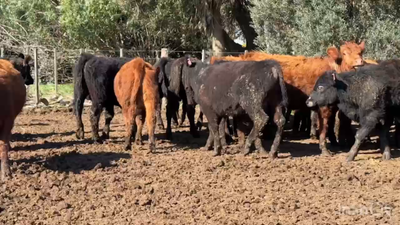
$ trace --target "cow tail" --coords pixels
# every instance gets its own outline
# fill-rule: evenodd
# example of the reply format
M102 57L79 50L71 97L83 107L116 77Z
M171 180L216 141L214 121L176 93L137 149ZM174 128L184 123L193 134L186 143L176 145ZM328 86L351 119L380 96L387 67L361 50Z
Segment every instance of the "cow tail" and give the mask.
M282 98L282 103L281 103L286 109L288 106L288 99L286 85L283 77L283 73L280 65L278 70L277 70L279 82Z
M84 76L84 69L87 62L95 56L91 54L83 53L82 53L79 58L75 65L73 72L74 93L74 99L73 101L74 105L77 100L84 90L87 90L87 88ZM74 108L74 114L75 112L75 106Z
M130 103L132 105L136 105L139 92L142 87L142 84L145 76L146 70L146 63L141 59L135 59L138 60L138 64L133 67L139 69L137 70L136 71L132 69L131 72L133 74L131 74L134 78L134 82L131 94ZM134 74L137 73L136 75Z

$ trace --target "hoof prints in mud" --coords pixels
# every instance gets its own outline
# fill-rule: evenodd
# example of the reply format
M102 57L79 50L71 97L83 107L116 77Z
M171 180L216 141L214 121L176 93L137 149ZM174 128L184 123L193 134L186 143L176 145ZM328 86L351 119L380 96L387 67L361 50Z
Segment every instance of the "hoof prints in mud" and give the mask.
M287 139L282 143L279 158L274 160L256 153L245 157L237 153L240 149L234 145L228 148L229 154L212 158L212 152L199 150L205 143L207 132L202 131L199 139L192 139L188 127L174 129L174 141L163 140L164 131L157 130L157 154L147 154L147 140L145 136L143 147L132 146L133 151L123 151L124 130L122 116L118 113L111 126L111 139L102 144L91 144L88 115L84 114L85 134L86 140L76 140L74 116L68 112L21 115L17 118L10 155L13 177L0 185L0 224L190 224L395 224L400 220L400 178L399 158L382 162L380 154L373 145L365 145L355 162L345 163L346 153L339 153L331 157L319 156L317 141ZM270 142L266 141L265 148L269 148Z

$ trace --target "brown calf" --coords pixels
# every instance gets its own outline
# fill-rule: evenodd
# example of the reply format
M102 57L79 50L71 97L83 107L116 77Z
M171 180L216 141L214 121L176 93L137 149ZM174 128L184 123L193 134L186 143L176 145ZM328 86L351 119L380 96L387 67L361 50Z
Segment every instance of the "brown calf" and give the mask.
M157 105L159 101L158 85L157 80L159 68L155 69L151 65L140 58L136 58L123 65L117 74L114 81L114 90L118 101L121 106L125 122L126 132L125 149L131 149L131 139L136 131L136 136L135 140L137 145L142 145L141 137L144 118L146 118L147 127L149 139L149 146L150 152L155 151L155 139L154 134L155 130Z
M351 71L354 67L363 65L364 63L362 56L365 47L365 43L357 44L353 42L346 42L340 47L340 51L335 47L328 47L327 52L328 56L324 57L310 57L300 56L278 55L269 54L261 52L253 52L235 57L231 56L225 57L212 57L210 63L213 64L216 60L235 61L251 61L270 60L272 59L278 61L282 67L284 79L287 86L287 92L289 100L289 108L294 110L299 109L307 110L305 102L312 91L316 81L326 70L335 70L339 72ZM320 148L323 154L331 155L330 151L326 148L326 137L328 129L328 121L335 109L326 107L322 108L319 108L318 113L320 132ZM330 137L331 142L336 142L336 138ZM331 134L334 135L333 128Z
M1 98L0 103L0 147L1 169L1 179L4 181L7 177L11 176L9 165L8 150L9 152L10 146L11 131L14 124L14 120L21 111L24 105L26 97L26 90L23 79L19 71L17 71L9 61L5 60L0 60L0 94Z

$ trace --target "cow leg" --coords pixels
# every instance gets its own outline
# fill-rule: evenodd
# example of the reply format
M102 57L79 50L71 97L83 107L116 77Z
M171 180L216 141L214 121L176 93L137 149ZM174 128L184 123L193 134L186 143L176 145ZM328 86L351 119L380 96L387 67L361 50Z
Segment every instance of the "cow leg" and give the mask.
M223 147L227 146L227 142L225 133L226 117L222 117L221 121L219 125L219 133L222 147Z
M154 99L153 101L147 100L149 101L145 101L145 115L146 121L148 135L149 149L149 150L151 153L155 151L155 135L156 115L156 104L154 104Z
M372 117L370 120L362 121L363 122L360 121L361 126L356 133L355 139L355 143L354 144L351 148L349 152L346 160L349 162L354 160L355 156L358 154L359 148L362 142L369 133L374 129L376 125L375 118ZM368 119L368 115L366 115L367 120Z
M157 109L156 113L157 113L156 115L157 119L157 123L158 127L160 130L164 130L165 129L162 118L161 114L162 110L162 97L157 105Z
M102 139L109 139L110 128L110 124L114 116L114 106L112 105L107 105L105 111L105 125L103 129Z
M212 128L211 130L209 126L209 133L207 141L205 147L202 147L204 148L202 149L207 151L212 149L212 145L214 141L214 134L212 132Z
M143 145L142 138L143 120L144 122L145 116L146 115L141 114L139 115L137 115L135 119L137 129L136 130L135 140L135 144L139 146Z
M102 143L98 133L99 131L99 121L101 113L102 107L97 104L93 104L91 108L91 112L90 119L92 130L92 137L93 141L98 143Z
M338 116L339 121L339 125L338 134L339 145L343 148L343 147L350 146L351 147L354 143L355 142L354 135L352 131L351 124L351 120L345 115L344 115L340 110Z
M336 112L339 110L335 109L332 109L328 121L328 130L327 132L331 147L332 146L338 146L338 142L337 142L334 130L335 126Z
M276 107L274 115L274 121L277 127L277 129L273 143L269 154L272 159L277 157L282 137L284 126L286 122L284 115L282 111L282 105L281 107L280 105Z
M250 149L255 140L259 137L260 133L265 126L268 122L269 117L268 116L262 108L256 110L248 112L248 114L252 120L253 122L253 127L250 133L247 138L243 152L244 155L248 155L250 153Z
M391 159L391 151L389 143L389 134L390 128L393 123L393 117L391 116L387 116L383 122L382 120L380 125L379 123L380 131L380 147L382 154L383 152L382 158L383 160L387 160Z
M318 119L318 113L316 111L312 110L311 111L310 120L311 125L310 130L310 138L313 139L317 139L318 134L317 136Z
M197 120L196 125L198 131L202 131L201 130L203 123L203 113L201 110Z
M82 115L85 98L86 98L88 94L87 91L83 90L77 91L79 90L74 90L74 112L76 120L77 125L76 136L79 139L83 139L84 137L84 126L82 120Z
M190 132L194 138L198 138L199 136L199 134L196 128L195 121L194 123L195 110L195 106L193 105L187 105L187 114L189 119L190 125Z
M178 126L181 127L182 127L186 117L187 111L187 104L184 100L182 104L182 109L181 118Z
M130 117L124 115L125 119L126 136L125 139L125 150L130 150L131 148L131 144L132 138L135 134L137 129L135 122L135 119L132 117L134 116Z
M328 122L330 115L330 109L327 107L322 107L324 108L320 108L318 113L320 125L319 127L320 127L319 144L320 149L323 155L331 156L333 154L327 149L326 144L326 136L328 128Z
M295 111L292 127L292 131L293 135L297 135L298 134L301 120L301 110L296 110L298 111Z
M166 114L167 114L167 125L166 134L166 138L170 140L172 137L171 121L175 114L176 117L177 108L178 110L179 108L179 101L178 101L175 99L170 98L169 100L168 98Z
M0 150L1 170L1 177L2 181L5 181L9 176L10 178L11 174L9 163L9 159L8 152L10 149L11 130L12 130L14 122L14 119L10 118L8 120L4 120L0 122Z

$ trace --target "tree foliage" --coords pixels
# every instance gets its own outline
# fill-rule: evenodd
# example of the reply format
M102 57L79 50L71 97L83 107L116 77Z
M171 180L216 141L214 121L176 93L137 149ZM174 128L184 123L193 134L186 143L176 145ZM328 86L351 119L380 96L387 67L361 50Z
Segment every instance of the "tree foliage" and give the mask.
M381 59L396 57L400 57L400 2L396 0L386 0L382 1L366 0L339 0L335 1L323 0L253 0L254 5L251 10L254 26L259 36L256 41L260 48L271 53L302 55L312 56L325 54L327 47L331 45L339 46L342 41L356 41L367 40L366 57Z

